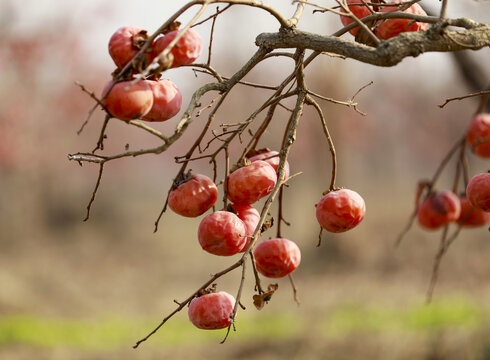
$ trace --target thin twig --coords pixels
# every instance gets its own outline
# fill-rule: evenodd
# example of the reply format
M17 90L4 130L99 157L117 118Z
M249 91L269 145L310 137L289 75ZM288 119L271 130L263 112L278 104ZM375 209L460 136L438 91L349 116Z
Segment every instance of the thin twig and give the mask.
M147 335L143 338L137 341L133 348L137 348L141 343L147 340L154 334L172 317L177 313L183 309L194 297L198 295L199 291L206 288L218 279L224 275L241 266L244 260L241 257L239 260L230 266L223 270L215 274L207 281L202 285L185 300L181 302L179 306L161 321L155 329L154 329Z
M80 135L86 125L88 124L89 120L98 106L99 106L107 112L107 110L104 105L101 101L95 94L93 91L87 89L84 85L77 81L75 81L75 84L80 87L82 91L88 94L96 103L89 111L85 120L77 132L77 135Z
M208 49L208 56L206 64L209 66L211 64L212 48L213 41L214 35L214 30L217 17L219 14L219 7L217 7L216 10L216 14L212 17L212 21L210 33L210 37ZM231 6L230 4L228 7Z
M315 100L308 96L307 99L307 103L313 106L317 112L322 124L323 131L328 143L331 156L332 164L332 169L331 180L329 188L329 192L335 190L335 184L337 169L337 165L336 152L334 144L328 129L325 117L321 108Z
M87 222L88 218L89 220L91 207L94 201L100 185L103 172L104 163L100 163L98 177L90 200L86 208L86 217L82 220Z
M448 226L447 224L444 228L440 243L439 249L435 257L432 272L431 278L427 292L426 297L426 302L431 303L433 294L438 277L440 265L442 258L447 250L448 247L447 242Z
M220 14L221 14L230 8L234 4L228 4L226 7L221 10L220 11L218 6L216 12L216 13L206 18L201 21L194 23L191 27L193 28L202 24L212 19L214 19Z
M318 242L316 246L319 247L321 246L322 240L323 227L320 226L320 229L318 237Z
M373 31L350 10L345 1L341 0L336 0L345 13L341 15L344 16L351 18L360 28L360 31L364 31L369 37L369 38L374 44L376 46L380 43L380 39L375 35Z
M443 170L450 160L451 158L454 154L461 146L465 146L466 136L465 134L464 136L459 139L450 149L449 151L443 159L440 164L433 176L429 184L429 193L433 188L435 184Z
M165 142L169 141L167 140L169 139L165 136L159 131L145 124L140 121L135 120L131 120L127 122L129 124L142 129L159 138Z
M238 291L236 297L236 301L231 315L230 316L231 322L227 329L226 335L225 336L220 343L223 344L227 339L231 329L233 326L233 330L236 331L235 320L243 289L244 281L245 281L246 263L247 262L243 261L241 267L242 265L242 272L239 285Z
M293 292L293 298L297 305L300 306L300 300L298 294L297 286L296 285L293 277L292 274L288 274L288 279L289 277L290 282Z
M98 149L103 150L104 148L104 139L106 138L106 134L105 134L108 124L108 123L111 118L112 117L108 114L106 114L101 130L99 136L96 146L92 151L93 155Z
M255 281L255 292L256 290L259 294L259 295L264 293L264 291L261 285L260 277L256 268L254 254L253 256L253 252L250 252L250 258L252 265Z
M448 0L442 0L441 8L440 13L440 19L441 23L446 17L446 14L447 10Z
M466 99L472 97L489 95L490 94L490 90L486 90L475 93L473 93L466 95L458 97L450 98L446 99L444 103L439 105L437 105L441 108L442 108L448 104L450 102L457 100L461 100Z

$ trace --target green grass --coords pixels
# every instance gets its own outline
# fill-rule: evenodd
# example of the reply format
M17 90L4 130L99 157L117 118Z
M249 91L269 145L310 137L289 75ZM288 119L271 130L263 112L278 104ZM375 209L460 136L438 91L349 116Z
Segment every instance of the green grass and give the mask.
M346 306L337 309L324 320L327 335L344 335L354 332L397 332L402 333L411 332L415 333L426 332L436 333L445 330L477 330L485 325L484 320L488 310L480 307L476 304L468 300L458 298L433 303L429 305L425 304L414 304L407 308L400 309L381 307L364 307L358 304Z
M237 321L238 333L233 336L233 341L247 341L255 339L289 339L301 335L311 329L312 323L321 330L321 335L327 337L347 336L352 333L365 332L382 334L389 333L433 333L445 330L459 330L476 331L485 326L484 320L489 311L470 301L463 299L454 299L434 303L430 305L414 304L406 308L375 307L355 304L338 307L321 314L312 314L311 319L305 318L296 313L270 315L253 311L241 313ZM106 349L127 348L156 325L155 321L144 321L127 318L121 319L107 318L95 320L42 318L27 315L0 316L0 347L15 345L34 346L47 348ZM223 338L225 331L202 331L194 328L185 317L180 314L168 322L149 342L154 345L176 346L218 342Z

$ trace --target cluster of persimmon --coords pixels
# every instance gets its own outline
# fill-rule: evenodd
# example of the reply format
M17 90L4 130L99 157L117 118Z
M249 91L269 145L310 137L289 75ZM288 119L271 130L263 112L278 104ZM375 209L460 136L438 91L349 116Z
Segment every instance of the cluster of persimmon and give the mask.
M404 0L395 0L384 4L372 5L363 4L361 0L347 0L348 8L353 15L359 19L372 15L376 12L387 13L397 11L417 15L427 16L426 12L416 3L409 6L403 4ZM367 26L372 28L375 35L381 40L385 40L396 36L403 32L420 31L424 31L428 29L428 23L416 22L410 19L404 19L394 18L375 21L372 24L366 23ZM346 26L356 21L352 17L342 16L340 18L343 25ZM358 33L361 27L357 26L349 31L355 37Z
M490 222L490 173L481 173L473 176L468 183L465 192L458 196L453 192L448 190L430 193L418 208L417 213L417 218L420 225L427 229L437 229L446 225L452 222L457 222L460 226L467 227L474 227L483 226ZM485 158L490 158L490 113L480 113L475 116L470 123L466 133L466 142L469 147L477 156Z
M146 79L141 79L134 83L133 76L139 69L147 66L166 49L178 34L178 30L174 30L156 38L143 54L143 60L140 64L131 63L138 53L149 37L146 30L133 26L126 26L118 29L109 40L109 53L117 68L114 74L119 75L122 69L131 64L131 70L122 76L122 80L115 83L112 79L107 83L102 92L102 102L106 109L112 117L127 121L137 119L153 122L160 122L165 121L173 117L180 111L182 103L182 95L178 87L168 79L157 79L161 74L154 74ZM192 29L188 29L171 49L168 57L169 61L164 66L173 68L191 64L200 56L202 48L202 40L198 33Z
M278 179L279 152L263 149L259 154L249 157L245 165L232 172L225 183L228 198L232 204L227 209L213 212L202 219L198 228L198 241L203 250L217 256L230 256L247 251L250 246L254 246L253 254L257 271L267 278L282 278L293 272L299 265L301 258L300 248L292 241L281 237L262 240L256 245L250 242L255 232L257 240L261 229L257 229L261 216L252 204L271 193ZM316 213L318 221L325 230L337 233L351 229L361 222L365 214L365 203L361 196L352 190L344 189L337 189L326 193L316 206ZM217 185L207 176L200 174L193 175L189 173L175 184L168 197L168 205L175 213L187 217L198 217L214 206L218 196ZM217 329L229 327L235 302L232 295L223 291L219 292L205 291L191 301L188 312L189 318L196 327L203 329ZM285 179L290 175L289 165L286 161L284 172Z
M247 159L246 164L232 172L225 183L227 196L231 203L226 209L214 211L203 218L199 225L197 233L198 241L203 250L211 254L221 256L230 256L247 251L249 247L254 245L251 241L256 230L256 239L258 239L261 229L257 229L261 218L259 212L252 205L272 192L278 179L279 152L265 150L260 153ZM218 189L214 181L202 174L193 174L189 172L175 184L168 197L168 206L176 213L185 217L198 217L214 206L218 197ZM294 271L299 265L301 258L300 248L293 242L285 238L272 238L260 242L254 249L253 253L257 271L264 276L270 278L282 278ZM197 327L203 329L221 329L229 326L235 302L233 296L226 292L205 291L191 301L188 312L191 322ZM286 162L285 176L289 178L289 164Z

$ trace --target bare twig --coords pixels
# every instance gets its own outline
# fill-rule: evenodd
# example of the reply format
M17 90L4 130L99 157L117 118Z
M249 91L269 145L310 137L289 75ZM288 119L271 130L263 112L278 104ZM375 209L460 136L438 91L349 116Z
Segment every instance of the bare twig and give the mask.
M89 111L85 120L77 132L78 135L80 135L86 125L88 124L89 120L99 105L100 107L106 111L107 111L105 107L101 101L95 94L93 91L87 89L84 85L77 81L76 80L75 84L80 87L82 91L88 94L96 103Z
M442 108L448 104L450 102L457 100L461 100L473 97L489 95L490 94L490 90L483 90L485 91L480 91L476 93L473 93L466 95L458 97L450 98L446 99L444 103L439 105L437 105L441 108Z
M459 234L462 228L460 225L449 238L448 236L448 230L449 226L447 225L444 229L441 239L439 249L435 257L433 267L431 278L428 289L426 297L426 302L430 303L432 300L433 293L436 285L439 272L440 265L443 257L448 250L451 244L455 241Z
M145 124L140 121L135 120L132 120L128 121L128 125L129 124L142 129L159 138L165 142L169 141L168 140L168 138L162 134L162 133L155 129Z
M154 329L147 335L143 338L137 341L133 348L137 348L141 343L147 340L154 334L172 317L177 313L183 309L192 299L198 295L199 291L206 288L212 284L218 279L224 275L241 266L244 260L241 257L239 260L230 266L223 270L215 274L207 281L187 298L183 301L179 303L180 305L160 322L156 328Z
M301 302L300 301L298 294L297 286L296 285L293 277L292 274L289 274L288 277L290 281L291 286L293 291L293 296L294 300L298 306L299 306Z
M252 265L255 281L255 292L256 290L259 294L259 295L264 293L264 291L261 285L260 277L256 268L254 254L253 256L253 252L250 252L250 258Z
M432 189L434 185L438 179L443 170L450 160L454 154L461 147L465 147L466 135L463 136L463 137L458 140L448 152L441 162L429 183L429 192L433 190Z
M108 123L111 118L111 117L108 113L105 117L99 136L96 146L92 151L93 155L98 149L103 150L104 148L104 139L106 138L106 134L105 134Z
M320 229L318 237L318 242L316 246L319 247L321 246L322 239L323 227L320 226Z
M341 15L344 16L351 18L354 22L356 24L360 27L360 31L362 31L366 34L367 34L371 42L372 41L376 46L381 42L378 38L373 32L366 24L366 23L362 21L352 12L350 10L347 4L344 0L336 0L337 2L345 13Z
M335 147L327 126L326 120L324 116L323 112L321 108L315 100L308 96L306 100L308 104L310 104L315 108L322 123L322 127L329 146L330 153L331 153L332 166L331 183L330 181L329 191L335 190L335 184L337 169L337 163Z
M102 162L99 166L99 171L97 180L90 200L87 206L86 211L86 217L82 220L87 222L88 218L89 220L91 207L94 201L101 182L101 178L102 178L104 164Z
M448 0L442 0L442 3L440 13L440 19L441 23L446 17L446 14L447 10Z

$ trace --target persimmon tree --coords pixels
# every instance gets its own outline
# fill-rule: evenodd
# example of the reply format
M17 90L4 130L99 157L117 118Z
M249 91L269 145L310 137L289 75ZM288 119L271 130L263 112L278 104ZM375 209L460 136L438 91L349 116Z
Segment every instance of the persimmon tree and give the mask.
M161 213L156 215L155 232L168 206L182 216L197 217L212 209L202 220L198 233L199 243L204 250L219 256L240 255L230 265L204 281L200 287L191 291L149 334L136 343L135 348L150 337L174 315L189 306L190 320L203 329L227 328L226 339L235 322L246 276L253 276L255 283L254 305L261 310L277 289L277 284L262 285L261 275L271 278L289 277L297 301L296 287L292 275L300 261L300 251L295 243L282 236L282 225L287 224L283 214L283 190L299 173L290 172L288 160L305 105L315 110L330 153L332 164L330 180L323 194L318 197L317 217L320 225L319 247L323 230L334 232L348 231L362 221L366 208L361 195L338 184L336 151L321 101L327 101L360 112L356 97L367 85L360 84L357 92L345 102L311 91L304 74L317 58L324 56L347 58L380 67L394 67L406 57L416 57L427 52L454 52L464 50L478 50L490 46L490 24L480 23L467 18L449 18L445 15L449 0L436 1L440 13L430 17L419 4L419 0L403 1L363 0L291 1L291 14L286 15L264 2L251 0L195 0L187 3L152 33L131 26L120 28L109 42L109 51L117 67L100 96L78 84L95 102L79 132L99 107L106 115L93 151L68 154L69 161L99 165L99 174L87 210L86 221L101 183L106 164L120 159L167 152L178 141L197 117L209 112L201 131L183 156L174 157L180 168L169 187ZM470 217L468 213L461 218L461 206L456 194L461 188L460 177L467 185L470 175L466 159L466 133L437 168L434 178L419 184L415 209L403 236L417 217L421 225L430 228L445 228L440 250L436 257L431 288L435 282L440 259ZM213 65L212 56L214 23L232 7L250 7L268 14L278 27L277 32L256 34L257 51L231 76L226 78ZM143 130L161 142L159 146L110 154L103 153L108 121L124 121L127 125ZM239 115L235 123L217 125L215 119L237 85L269 90L270 94L259 107ZM280 57L291 59L294 64L291 73L275 86L248 82L246 76L265 60ZM166 71L186 67L209 76L212 80L196 89L189 99L183 99L177 85L161 79ZM264 134L274 119L279 108L289 111L289 118L283 130L281 149L271 150L262 143ZM338 30L331 35L301 31L301 20L306 11L329 20L337 17ZM446 205L447 192L436 192L436 182L450 158L456 153L459 157L450 204ZM217 289L217 280L235 270L242 272L235 297ZM175 129L157 130L153 123L165 121L177 113L183 101L184 111ZM470 150L480 149L490 143L489 135L483 131L471 139ZM210 163L208 175L189 173L189 164L198 161ZM490 89L481 89L477 94L463 95L459 99L480 96L482 101L476 113L482 113ZM489 181L485 180L476 192L486 205ZM199 35L199 25L211 22L211 34L206 38ZM477 222L481 225L488 223L488 209L472 209L470 212L486 211ZM200 63L195 61L202 49L207 49L207 61ZM194 12L190 22L182 24L178 21L188 12ZM459 224L452 235L448 236L448 225L458 220ZM234 156L229 149L236 144L241 146L240 156ZM251 205L261 198L267 199L261 209L256 209ZM278 202L278 216L270 216L273 202ZM214 93L213 101L203 104L204 94ZM292 98L295 106L289 107L283 103ZM222 203L217 205L220 191ZM215 12L208 13L216 3ZM488 120L482 126L490 127Z

